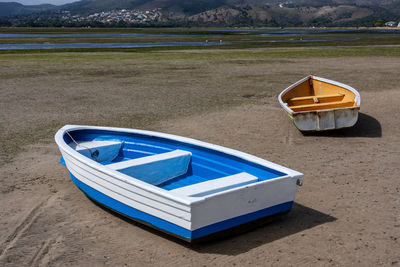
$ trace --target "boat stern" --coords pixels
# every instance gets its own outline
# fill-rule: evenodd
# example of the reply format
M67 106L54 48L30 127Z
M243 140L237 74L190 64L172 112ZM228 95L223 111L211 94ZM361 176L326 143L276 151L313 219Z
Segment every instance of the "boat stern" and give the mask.
M344 128L351 127L356 123L358 119L358 115L359 107L352 107L354 108L338 109L326 110L306 112L300 112L291 114L292 120L297 128L301 131L320 131L338 129Z

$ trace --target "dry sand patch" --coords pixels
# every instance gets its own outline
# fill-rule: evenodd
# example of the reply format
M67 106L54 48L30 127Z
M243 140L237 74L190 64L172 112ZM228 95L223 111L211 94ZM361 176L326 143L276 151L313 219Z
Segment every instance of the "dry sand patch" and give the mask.
M56 64L41 71L58 70L50 75L37 74L16 79L3 76L0 88L2 95L0 120L3 143L11 142L13 136L29 139L29 146L0 167L0 264L14 266L28 265L77 266L97 265L158 266L181 265L185 266L222 265L351 265L399 264L400 194L399 170L400 154L400 127L395 116L399 111L400 90L394 68L399 69L399 58L371 58L329 59L300 59L263 62L248 59L235 62L229 60L206 65L185 61L171 62L153 70L147 65L139 67L151 72L135 77L102 77L98 71L109 68L105 66L81 68L84 73L90 68L93 75L85 74L75 76L75 71L62 75L63 66ZM134 127L138 125L155 130L191 137L245 151L305 173L304 186L300 188L293 211L284 218L244 234L209 243L190 246L165 235L125 220L97 206L85 197L68 178L66 170L59 163L59 153L52 139L56 129L67 122ZM277 92L306 74L313 73L347 83L359 89L362 97L360 120L354 128L326 134L302 135L291 123L276 101ZM21 63L21 73L28 73L35 66L34 62ZM40 132L40 142L28 137L41 127L48 127ZM140 85L134 97L129 98L133 82ZM86 107L89 98L98 104ZM9 71L7 75L16 75L17 70ZM177 92L182 93L178 102L175 97ZM164 84L161 77L172 81ZM78 92L86 97L75 97ZM167 64L170 73L164 73ZM149 120L140 121L142 115ZM226 102L219 100L225 96Z

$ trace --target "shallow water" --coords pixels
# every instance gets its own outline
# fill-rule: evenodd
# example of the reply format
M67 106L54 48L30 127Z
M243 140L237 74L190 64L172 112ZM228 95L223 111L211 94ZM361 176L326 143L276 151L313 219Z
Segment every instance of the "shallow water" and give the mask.
M57 38L80 37L166 37L187 36L191 36L196 34L166 34L162 33L158 34L140 33L103 33L99 34L93 33L71 34L36 34L27 34L23 33L25 34L0 34L0 38L53 38L51 37Z
M41 44L0 44L0 50L5 50L9 49L16 50L28 49L26 50L37 49L69 49L86 48L124 48L147 47L166 47L189 46L207 46L232 44L229 42L155 42L153 43L73 43Z
M196 46L208 46L225 45L243 43L278 43L276 42L286 43L325 42L324 38L302 39L303 36L311 36L315 37L330 36L336 36L329 41L345 41L347 42L357 40L362 36L375 36L372 38L379 38L387 36L400 35L400 31L395 29L375 30L334 29L215 29L197 33L195 32L178 34L180 33L88 33L70 34L66 33L58 34L35 34L0 34L0 43L2 38L50 38L54 37L65 38L83 38L92 37L94 38L107 37L119 38L124 37L184 37L192 36L201 37L220 36L221 40L225 36L230 36L233 41L229 41L210 42L206 41L202 42L145 42L123 43L116 42L110 43L55 43L47 42L40 44L25 43L23 44L0 44L0 50L18 50L49 49L68 49L91 48L128 48L151 47L173 47ZM277 39L259 40L242 40L234 41L233 36L244 36L277 37ZM283 40L279 37L299 37L297 38Z
M22 50L45 49L67 49L90 48L128 48L151 47L173 47L196 46L208 46L225 45L243 43L267 43L282 42L286 43L307 42L322 42L327 40L312 40L293 39L289 40L258 40L250 41L214 42L163 42L141 43L60 43L52 44L48 43L40 44L0 44L0 50Z
M393 29L362 30L346 29L273 29L214 29L207 31L198 33L194 32L188 33L136 33L80 33L78 34L74 33L70 34L66 33L59 34L55 33L53 34L49 33L43 34L25 34L27 33L19 34L0 33L0 38L41 38L84 37L161 37L194 36L217 36L223 34L223 35L252 36L302 36L316 34L330 34L353 33L357 34L372 33L387 33L400 34L400 31Z

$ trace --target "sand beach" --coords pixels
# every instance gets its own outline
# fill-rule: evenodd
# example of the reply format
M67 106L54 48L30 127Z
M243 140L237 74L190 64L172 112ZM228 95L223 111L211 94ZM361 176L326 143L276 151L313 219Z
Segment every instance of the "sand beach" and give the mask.
M361 48L307 48L224 50L195 50L142 52L33 53L0 53L0 266L311 266L388 266L400 264L400 124L398 119L400 95L400 57L392 54L399 46L387 46L367 53ZM65 124L100 125L155 130L193 138L243 151L302 172L304 184L300 188L292 211L280 219L239 235L206 243L191 245L141 225L124 219L96 205L73 185L65 168L59 163L60 154L53 138L56 131ZM342 82L357 89L361 95L360 119L354 127L337 131L304 135L296 129L278 103L277 96L282 89L310 74Z

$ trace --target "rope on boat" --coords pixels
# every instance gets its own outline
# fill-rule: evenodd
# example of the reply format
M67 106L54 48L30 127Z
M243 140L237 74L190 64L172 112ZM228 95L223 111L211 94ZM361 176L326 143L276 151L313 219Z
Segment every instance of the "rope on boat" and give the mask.
M89 150L90 154L93 160L94 159L97 163L98 161L98 159L97 158L99 154L99 152L96 148L96 150L92 152L91 148L88 147L78 143L71 135L67 130L66 133L76 145L76 146L80 146Z

